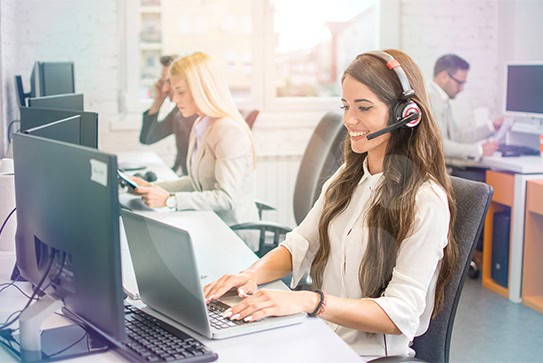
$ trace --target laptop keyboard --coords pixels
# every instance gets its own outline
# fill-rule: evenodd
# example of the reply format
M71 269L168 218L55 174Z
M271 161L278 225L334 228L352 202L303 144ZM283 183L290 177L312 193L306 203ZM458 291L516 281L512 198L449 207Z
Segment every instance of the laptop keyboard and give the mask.
M150 362L174 362L179 361L202 362L209 362L217 360L218 356L207 347L196 339L176 328L156 318L133 306L125 305L125 326L127 334L129 338L125 345L130 351L140 357L139 361Z
M223 329L246 324L251 323L240 320L231 320L223 316L224 311L231 307L230 306L222 302L216 300L212 300L212 301L208 303L208 314L210 319L210 323L213 328L218 329Z

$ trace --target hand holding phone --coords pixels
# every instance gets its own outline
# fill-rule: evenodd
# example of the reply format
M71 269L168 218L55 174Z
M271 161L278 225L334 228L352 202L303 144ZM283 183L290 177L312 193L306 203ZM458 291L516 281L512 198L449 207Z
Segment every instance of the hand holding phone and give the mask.
M122 186L127 186L131 189L135 189L139 186L125 174L119 170L117 171L119 182Z

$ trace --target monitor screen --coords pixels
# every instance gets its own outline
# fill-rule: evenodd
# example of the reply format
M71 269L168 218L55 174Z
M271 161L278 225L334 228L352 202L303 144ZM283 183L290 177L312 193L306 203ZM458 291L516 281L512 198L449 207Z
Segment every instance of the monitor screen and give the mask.
M74 93L75 91L74 68L73 62L35 62L31 76L31 97L37 97L55 95L59 94Z
M40 97L32 97L28 99L28 106L30 107L45 108L50 109L71 110L84 111L84 99L83 94L63 94L59 95Z
M28 129L22 132L27 134L41 137L53 140L65 142L77 145L80 145L80 130L81 116L73 116L68 118L56 121L37 127Z
M22 276L36 286L45 275L42 288L49 297L62 301L66 310L76 316L93 329L117 340L125 340L123 297L120 248L119 224L120 212L118 198L117 163L116 156L85 147L16 132L14 136L14 160L17 215L16 250L17 266Z
M47 124L54 121L64 119L73 116L81 116L80 135L80 144L87 147L98 148L98 114L94 112L89 112L69 110L46 109L31 107L20 107L20 130L25 131L29 129Z
M505 106L505 113L511 115L526 116L543 117L543 64L508 64L506 68L506 83Z

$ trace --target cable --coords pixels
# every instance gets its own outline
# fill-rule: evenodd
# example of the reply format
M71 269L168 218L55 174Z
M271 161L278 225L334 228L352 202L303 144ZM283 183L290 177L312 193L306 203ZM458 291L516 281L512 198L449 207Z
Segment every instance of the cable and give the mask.
M0 332L4 331L15 322L19 319L21 313L28 307L40 290L40 289L49 273L53 263L56 252L53 248L53 252L48 266L46 271L34 289L31 297L18 315L14 317L11 321L8 321L1 326L0 328Z
M85 330L83 336L73 343L66 347L52 354L48 355L48 358L51 358L62 353L76 345L80 342L86 337L88 337L88 334Z
M20 124L20 121L18 120L14 120L9 123L7 131L8 143L12 142L11 141L11 134L12 136L11 128L13 124L18 123ZM14 132L16 132L20 130L20 126L19 129Z
M54 278L50 279L49 283L42 289L42 291L46 291L60 276L62 274L65 263L66 256L66 252L63 252L62 261L59 270Z
M5 285L1 290L0 288L0 293L10 287L14 287L22 293L26 298L30 299L32 297L29 295L20 288L19 286L15 285L15 282L17 281L11 281L13 282L9 283L0 284L0 286Z
M8 215L4 221L1 227L0 228L0 237L1 235L3 230L9 219L13 214L16 210L16 206Z

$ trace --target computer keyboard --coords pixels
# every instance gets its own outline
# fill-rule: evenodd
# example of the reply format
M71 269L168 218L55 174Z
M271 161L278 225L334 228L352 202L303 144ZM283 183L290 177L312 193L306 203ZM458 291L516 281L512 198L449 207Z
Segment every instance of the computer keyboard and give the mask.
M207 347L199 341L178 329L156 318L133 306L125 305L125 327L129 339L124 344L129 351L140 358L139 361L150 362L209 362L214 361L218 358L217 354L213 352Z
M534 155L539 155L540 153L538 150L530 148L525 146L517 145L512 145L500 144L498 148L498 149L502 154L502 156L518 156L527 155L525 156Z
M213 300L208 303L208 314L210 318L210 325L216 329L222 329L235 326L250 323L243 320L231 320L223 316L224 311L231 307L224 303L217 300Z

